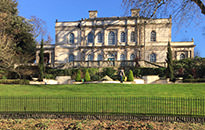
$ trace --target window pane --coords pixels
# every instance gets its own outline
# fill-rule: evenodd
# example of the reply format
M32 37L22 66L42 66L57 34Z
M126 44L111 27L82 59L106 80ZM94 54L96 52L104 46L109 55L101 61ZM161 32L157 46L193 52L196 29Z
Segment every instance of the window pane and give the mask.
M69 38L69 43L74 43L74 34L72 33L70 33Z
M185 54L181 54L180 56L180 60L185 59Z
M115 33L111 31L109 34L108 39L108 45L114 45L115 43L116 38L115 37Z
M135 32L132 32L131 35L131 42L135 42L136 41L135 36Z
M122 32L121 35L121 42L126 42L126 36L125 32Z
M135 60L135 56L136 55L132 54L131 53L130 60Z
M100 31L98 34L98 43L102 43L103 39L102 33Z
M103 59L102 55L100 54L99 54L97 59L98 61L102 61Z
M156 41L156 33L157 32L153 31L151 33L151 41Z
M73 62L74 60L74 55L72 54L70 55L69 56L69 62Z
M125 55L123 54L120 55L120 60L123 61L121 60L125 60Z
M88 57L88 61L93 61L93 55L89 54Z
M94 41L94 36L92 32L91 31L88 35L88 43L93 43Z
M156 62L156 54L152 53L150 56L150 62Z

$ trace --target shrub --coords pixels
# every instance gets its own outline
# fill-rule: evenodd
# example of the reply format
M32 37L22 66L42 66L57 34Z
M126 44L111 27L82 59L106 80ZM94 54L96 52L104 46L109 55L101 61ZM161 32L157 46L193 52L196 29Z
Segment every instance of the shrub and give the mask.
M113 78L114 74L115 76L116 70L110 67L111 68L104 68L103 71L103 76L107 75L112 78Z
M205 81L204 77L203 79L185 79L182 81L188 83L201 82L205 82Z
M90 81L90 75L88 71L89 70L86 70L85 77L86 78L84 78L86 82Z
M0 84L29 84L29 80L19 79L2 79L1 81L0 79Z
M76 81L80 82L81 80L81 73L80 68L77 72L77 74L75 80Z
M55 79L57 77L55 75L51 74L45 74L45 78L48 79Z
M132 70L129 71L128 79L126 80L130 81L134 81L134 78Z

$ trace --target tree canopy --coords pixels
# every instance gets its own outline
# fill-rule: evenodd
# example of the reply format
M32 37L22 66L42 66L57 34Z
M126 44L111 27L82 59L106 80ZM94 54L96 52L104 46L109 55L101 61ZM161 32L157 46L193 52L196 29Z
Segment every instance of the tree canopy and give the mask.
M18 11L17 7L18 3L14 0L1 0L0 3L0 56L1 54L0 61L0 69L14 72L16 69L15 65L20 64L22 64L30 62L35 58L35 40L32 33L33 27L33 25L26 19L25 18L18 15Z
M122 2L123 6L127 9L132 8L139 8L142 16L149 17L147 18L164 17L169 17L171 14L176 21L181 21L189 19L200 18L205 16L205 0L122 0Z

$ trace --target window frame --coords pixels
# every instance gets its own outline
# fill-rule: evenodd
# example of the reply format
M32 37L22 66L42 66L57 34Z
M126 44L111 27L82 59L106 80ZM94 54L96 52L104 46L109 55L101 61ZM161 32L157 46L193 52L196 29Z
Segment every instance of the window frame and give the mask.
M153 63L156 63L157 59L157 57L156 53L153 53L149 55L150 59L149 61Z
M120 39L121 42L126 42L126 34L123 30L123 32L121 32Z
M136 32L134 31L131 32L131 37L130 41L132 42L136 42Z
M70 44L74 44L75 42L75 37L74 33L70 33L69 35L68 42Z
M155 30L152 30L151 34L151 38L150 41L152 42L156 42L156 35L157 35Z
M97 42L99 43L103 43L103 33L102 32L98 32L97 37ZM100 35L100 36L99 37L99 35Z
M115 45L116 43L116 35L114 31L110 31L108 35L108 45ZM110 44L111 43L113 44Z

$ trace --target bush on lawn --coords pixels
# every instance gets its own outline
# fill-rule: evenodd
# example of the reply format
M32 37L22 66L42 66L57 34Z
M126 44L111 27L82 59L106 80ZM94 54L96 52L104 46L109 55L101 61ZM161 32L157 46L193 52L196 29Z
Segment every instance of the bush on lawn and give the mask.
M85 77L86 78L84 78L86 82L90 81L91 79L90 80L90 75L88 71L89 70L86 70Z
M80 82L81 80L81 73L80 69L78 69L75 81Z
M134 81L134 78L132 70L129 71L128 79L126 80L130 81Z

